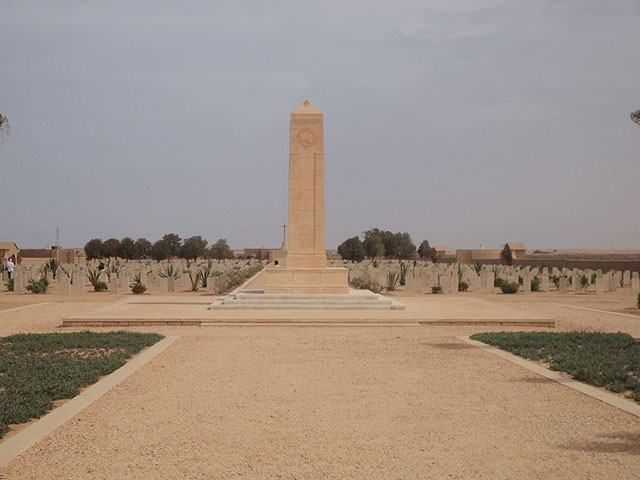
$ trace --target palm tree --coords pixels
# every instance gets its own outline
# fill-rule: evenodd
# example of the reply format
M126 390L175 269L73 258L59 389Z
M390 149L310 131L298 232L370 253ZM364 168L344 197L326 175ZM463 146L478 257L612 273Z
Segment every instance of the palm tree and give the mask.
M2 144L5 138L9 135L10 131L10 125L7 116L0 112L0 145Z

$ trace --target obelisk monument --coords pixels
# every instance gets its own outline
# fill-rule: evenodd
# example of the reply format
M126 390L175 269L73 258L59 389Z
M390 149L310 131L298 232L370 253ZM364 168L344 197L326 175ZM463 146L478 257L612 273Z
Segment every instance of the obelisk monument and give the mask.
M325 247L324 186L323 115L307 100L292 112L290 119L289 187L289 236L287 262L287 268L325 268L327 265Z
M348 277L347 270L343 268L327 268L325 237L325 230L323 116L308 100L293 111L290 117L289 190L288 222L289 228L286 268L268 268L265 272L265 294L291 293L348 293Z

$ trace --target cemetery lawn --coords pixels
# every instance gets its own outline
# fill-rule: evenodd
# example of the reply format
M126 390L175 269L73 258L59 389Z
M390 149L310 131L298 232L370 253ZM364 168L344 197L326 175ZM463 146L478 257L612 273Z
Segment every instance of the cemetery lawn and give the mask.
M525 358L540 361L548 365L551 370L562 371L570 374L577 380L610 390L616 393L620 393L640 403L640 343L631 336L625 333L569 332L490 332L474 334L470 338L502 349Z
M9 431L9 425L23 423L40 417L52 409L55 400L72 398L78 394L81 388L94 383L102 376L109 374L124 365L131 356L160 340L164 337L157 334L135 333L122 331L102 333L85 331L67 333L20 334L0 338L0 439Z

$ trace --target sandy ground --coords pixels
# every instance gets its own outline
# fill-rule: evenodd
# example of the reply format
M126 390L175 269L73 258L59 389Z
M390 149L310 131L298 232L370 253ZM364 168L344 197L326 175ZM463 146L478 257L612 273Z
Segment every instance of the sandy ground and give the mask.
M165 327L152 330L181 336L172 346L94 403L0 470L0 479L213 478L475 478L500 479L564 478L636 478L640 467L640 419L460 342L455 336L496 329L488 327ZM557 318L559 329L623 330L640 337L640 319L620 317L556 306L552 303L573 304L589 308L621 310L629 307L629 292L621 291L593 299L588 296L543 294L485 297L491 301L508 303L510 307ZM0 313L0 336L23 331L56 331L64 316L103 307L105 302L126 298L103 295L70 297L24 295L19 302L51 304ZM16 296L0 294L0 310L16 307Z

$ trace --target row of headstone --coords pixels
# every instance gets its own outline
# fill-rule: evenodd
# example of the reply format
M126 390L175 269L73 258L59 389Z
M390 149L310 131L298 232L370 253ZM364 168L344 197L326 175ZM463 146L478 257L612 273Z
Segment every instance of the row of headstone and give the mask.
M535 280L541 292L550 292L551 277L555 277L557 291L562 294L568 293L570 284L575 295L593 291L597 295L614 291L621 286L630 287L634 296L640 293L640 285L637 279L639 272L623 271L612 271L605 274L600 271L574 269L542 268L497 266L483 265L479 271L469 265L420 263L416 265L409 264L409 271L406 278L405 292L421 293L431 286L439 284L444 292L457 292L458 279L467 283L471 291L493 294L493 286L496 278L521 284L523 292L527 294L533 291L532 285ZM385 287L389 272L400 273L399 263L394 261L379 262L377 268L369 261L357 263L343 263L350 271L350 278L358 277L376 281ZM488 274L492 274L493 282L487 282Z

